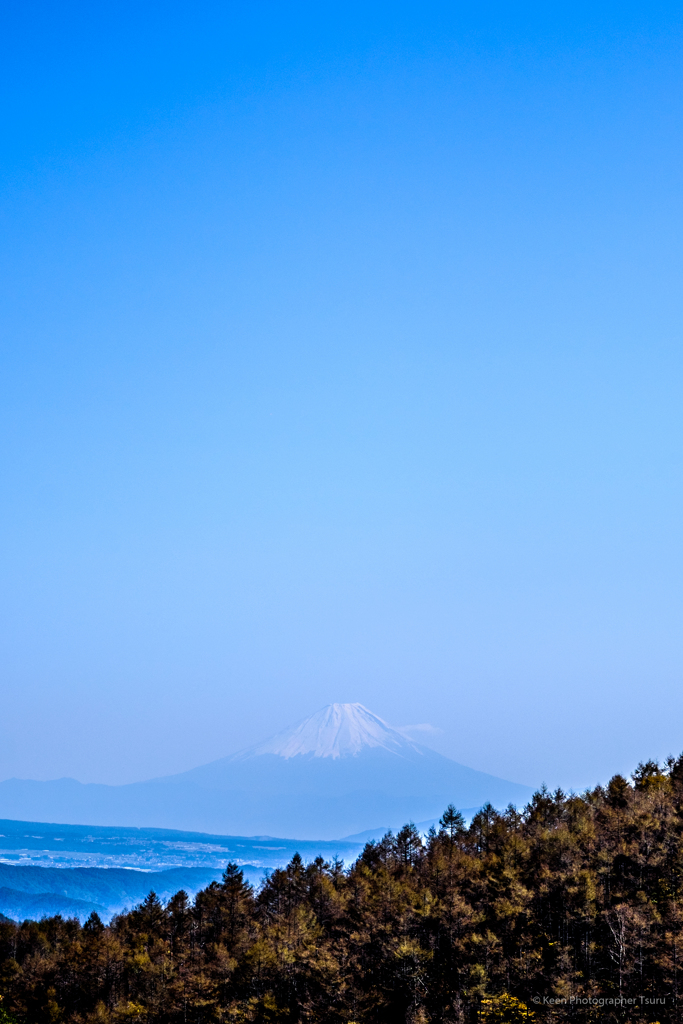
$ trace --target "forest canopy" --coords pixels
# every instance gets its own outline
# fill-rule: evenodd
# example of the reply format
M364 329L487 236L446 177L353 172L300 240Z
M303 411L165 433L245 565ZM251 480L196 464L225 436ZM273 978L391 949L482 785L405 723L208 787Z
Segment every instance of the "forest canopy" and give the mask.
M0 1024L219 1024L233 1022L317 1022L321 1024L370 1024L545 1021L677 1021L683 935L683 756L660 765L653 761L640 764L630 779L620 776L579 796L541 789L523 810L483 807L468 826L453 805L447 808L438 825L423 838L412 823L369 844L352 867L319 858L306 865L298 854L254 890L234 863L192 901L181 891L163 905L153 892L137 907L105 926L94 913L84 924L56 917L36 922L0 922Z

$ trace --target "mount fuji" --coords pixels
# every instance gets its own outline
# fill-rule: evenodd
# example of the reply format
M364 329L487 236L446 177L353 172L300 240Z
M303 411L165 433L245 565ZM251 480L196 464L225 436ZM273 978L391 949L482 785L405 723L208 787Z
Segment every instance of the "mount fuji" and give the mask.
M13 779L0 783L0 818L79 824L166 828L245 836L267 834L302 839L337 838L382 826L397 826L411 819L416 821L437 818L450 802L463 809L478 807L488 801L499 807L511 803L521 806L531 797L532 789L473 770L410 740L360 704L331 704L303 721L252 747L180 774L122 786L82 784L70 779L41 782Z

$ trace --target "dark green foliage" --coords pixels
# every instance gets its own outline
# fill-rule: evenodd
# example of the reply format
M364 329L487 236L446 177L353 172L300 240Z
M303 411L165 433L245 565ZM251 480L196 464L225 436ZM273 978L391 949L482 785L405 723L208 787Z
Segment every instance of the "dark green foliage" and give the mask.
M95 913L82 925L58 917L19 925L0 921L0 1024L219 1024L233 1022L301 1022L374 1024L545 1021L677 1021L683 942L683 759L669 759L664 767L650 761L639 765L630 782L620 776L580 797L541 789L523 812L483 807L468 827L452 804L424 843L412 823L368 845L352 868L318 859L306 865L298 854L255 892L234 863L191 902L182 890L164 905L153 892L136 909L104 926Z

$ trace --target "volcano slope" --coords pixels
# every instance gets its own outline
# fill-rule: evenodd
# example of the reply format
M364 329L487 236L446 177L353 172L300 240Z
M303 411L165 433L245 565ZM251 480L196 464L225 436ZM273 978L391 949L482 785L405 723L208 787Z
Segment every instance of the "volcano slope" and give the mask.
M333 704L262 743L200 767L176 775L123 786L84 785L69 779L46 782L11 780L0 784L0 817L85 824L167 828L246 836L273 835L301 839L332 839L382 826L395 826L408 819L416 821L436 818L447 803L463 808L477 808L488 802L500 809L510 803L521 807L530 797L532 789L471 769L409 740L361 704Z

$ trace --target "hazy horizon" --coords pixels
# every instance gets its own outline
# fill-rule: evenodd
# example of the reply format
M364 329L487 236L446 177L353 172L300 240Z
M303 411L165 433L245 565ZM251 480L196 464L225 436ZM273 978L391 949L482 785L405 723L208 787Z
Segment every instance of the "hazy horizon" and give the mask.
M402 3L114 3L92 7L31 1L4 10L0 86L7 118L2 143L2 322L0 398L2 504L0 778L75 779L118 784L182 772L258 742L332 702L361 702L392 725L466 766L523 784L581 789L683 748L682 546L681 141L683 12L671 3L579 5Z

